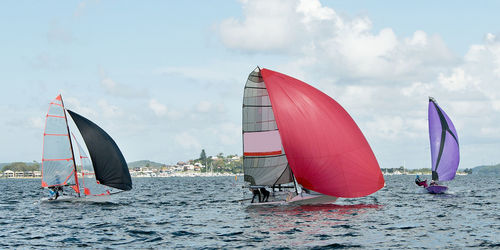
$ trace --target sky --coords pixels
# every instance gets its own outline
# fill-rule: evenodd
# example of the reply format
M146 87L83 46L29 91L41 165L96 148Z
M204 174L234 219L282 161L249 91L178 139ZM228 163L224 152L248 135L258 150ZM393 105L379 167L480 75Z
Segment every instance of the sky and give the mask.
M348 111L363 132L382 167L387 168L404 165L408 168L430 167L430 153L427 120L428 96L433 96L454 122L459 136L461 156L460 168L500 163L500 17L497 12L500 7L499 1L363 1L359 0L331 1L305 0L123 1L86 0L82 1L4 1L0 3L0 115L0 162L41 160L44 120L49 104L58 94L62 94L66 107L89 118L109 133L119 146L128 162L146 159L169 164L198 157L202 148L210 155L223 154L242 154L241 111L243 88L248 75L257 65L284 73L308 83L332 97Z

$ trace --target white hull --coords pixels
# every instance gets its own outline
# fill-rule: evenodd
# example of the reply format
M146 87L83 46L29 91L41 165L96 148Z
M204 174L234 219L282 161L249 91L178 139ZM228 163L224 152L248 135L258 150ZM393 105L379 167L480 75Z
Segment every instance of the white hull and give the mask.
M79 197L75 196L64 195L60 196L56 199L51 199L47 197L42 198L40 201L44 203L49 202L108 202L110 199L109 195L95 196L83 196Z
M339 197L335 197L321 194L300 194L288 200L276 201L256 203L251 203L249 204L253 206L260 205L310 205L329 204L334 203L338 198Z
M329 196L327 195L319 194L309 195L306 194L302 195L298 195L289 200L288 203L302 205L324 204L330 204L335 202L338 198L338 197Z

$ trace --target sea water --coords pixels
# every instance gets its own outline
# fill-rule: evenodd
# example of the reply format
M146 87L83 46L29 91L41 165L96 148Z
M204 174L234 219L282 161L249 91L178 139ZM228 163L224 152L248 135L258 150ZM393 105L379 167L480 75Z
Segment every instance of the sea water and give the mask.
M248 201L239 201L251 196L248 190L242 188L242 178L220 177L133 178L133 191L113 195L108 203L75 202L43 203L39 200L48 194L39 188L40 179L0 179L0 248L76 248L80 247L115 248L272 248L280 247L299 248L349 247L374 248L431 248L500 247L500 181L498 176L459 176L453 181L448 183L449 193L442 195L429 195L413 183L414 176L395 176L385 176L386 187L367 197L352 199L339 199L335 204L314 206L248 206Z

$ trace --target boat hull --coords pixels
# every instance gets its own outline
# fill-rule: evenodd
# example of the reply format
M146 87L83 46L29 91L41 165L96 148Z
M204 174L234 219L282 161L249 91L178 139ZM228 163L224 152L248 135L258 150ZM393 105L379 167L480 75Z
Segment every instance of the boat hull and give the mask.
M64 196L60 196L56 199L51 199L47 197L42 198L41 201L43 203L49 203L68 202L108 202L111 196L107 195L95 196L84 196L80 197L67 195L62 195Z
M448 188L449 187L438 185L432 185L430 186L429 186L425 189L431 194L441 194L446 192Z
M314 194L316 195L297 195L287 202L291 204L305 205L324 204L328 204L333 203L339 198L337 197L319 194L318 195Z
M307 194L300 194L288 200L276 201L267 202L255 203L251 203L249 204L253 206L266 205L310 205L329 204L334 203L338 198L339 197L335 197L321 194L315 194L311 195Z

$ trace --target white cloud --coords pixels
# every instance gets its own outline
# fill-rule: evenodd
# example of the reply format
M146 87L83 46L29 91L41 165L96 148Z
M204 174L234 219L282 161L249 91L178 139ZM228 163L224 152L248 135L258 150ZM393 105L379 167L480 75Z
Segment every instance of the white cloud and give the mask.
M176 144L180 146L185 149L200 150L202 148L200 143L197 138L188 132L182 132L182 133L175 135L175 140Z
M426 83L420 82L415 82L410 85L411 86L403 87L401 90L401 94L408 97L413 96L424 96L431 93L432 87L431 85Z
M166 117L167 119L176 120L180 119L183 117L183 113L179 110L173 109L174 108L169 108L164 104L157 100L153 98L154 99L150 99L148 106L158 118L162 118ZM160 121L162 120L157 120Z
M212 102L206 101L201 101L196 105L196 109L198 112L205 113L206 113L212 110L213 104Z
M149 103L149 106L152 111L153 109L153 111L156 115L161 117L162 116L166 115L168 111L168 109L166 106L159 102L155 99L151 99Z
M201 113L205 113L214 115L218 114L223 113L227 110L226 109L223 103L209 101L203 100L197 103L195 107L195 111Z
M121 109L114 105L109 104L106 100L99 100L98 103L100 113L106 117L115 117L123 115L123 111Z
M465 73L464 69L460 68L455 68L450 76L446 76L442 73L439 74L438 79L439 83L443 85L446 88L451 91L463 90L465 89L470 85L475 85L479 82L468 75Z
M109 77L103 69L100 69L101 81L101 86L105 89L108 94L119 97L124 98L147 98L148 94L147 90L143 88L138 88L116 82L116 81Z
M274 69L302 80L317 87L337 100L351 115L373 145L379 145L373 151L387 164L389 158L405 157L393 154L397 151L404 153L399 147L411 143L423 148L428 142L427 114L428 96L434 96L441 106L453 120L463 144L484 142L491 143L488 135L496 138L498 131L494 129L500 122L500 116L496 115L500 110L500 39L495 34L485 34L484 43L472 45L464 57L453 54L440 36L423 30L416 30L409 36L400 36L390 27L375 30L369 17L361 16L351 17L342 15L318 1L284 0L270 1L269 11L263 8L269 0L242 1L242 18L230 18L218 23L217 30L221 43L230 50L243 51L257 58L263 55L274 55L284 59L273 63ZM387 140L392 142L389 146Z
M240 124L230 123L232 122L225 122L227 123L223 123L219 126L218 127L217 136L220 142L221 143L225 145L241 145L241 137L242 129Z
M232 18L222 21L219 25L219 31L222 40L228 47L252 51L269 50L280 50L286 47L296 39L298 34L300 19L296 19L295 2L291 1L267 0L269 1L247 1L243 2L245 13L245 19L242 21Z
M322 7L320 2L318 1L320 0L300 0L296 10L299 13L303 13L304 15L302 22L307 23L309 23L316 20L330 20L336 17L334 10L326 7Z
M64 98L65 106L66 108L76 112L86 117L95 117L97 114L97 112L86 104L85 105L80 102L77 98L73 97L62 97Z
M221 22L218 27L220 38L223 44L229 48L251 52L260 52L273 51L295 56L310 63L310 67L317 71L328 72L337 76L362 79L367 78L378 79L415 76L430 78L443 66L455 63L456 59L452 53L446 46L440 37L434 35L430 36L423 31L416 31L412 37L398 38L391 28L385 28L377 32L373 32L371 20L366 17L349 18L338 15L333 9L323 6L318 0L304 1L258 0L243 2L244 20L227 19Z
M45 125L45 121L44 117L33 117L29 119L29 124L30 124L32 128L39 129L44 129Z
M208 68L200 67L188 67L170 66L168 67L163 67L155 70L155 73L159 74L172 75L177 75L194 80L207 82L208 81L226 81L230 78L231 74L226 70Z

